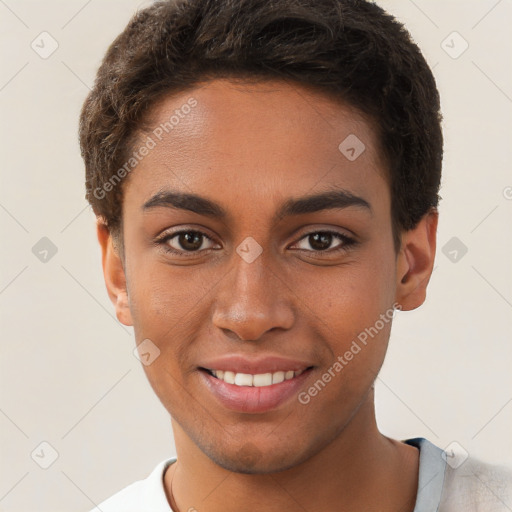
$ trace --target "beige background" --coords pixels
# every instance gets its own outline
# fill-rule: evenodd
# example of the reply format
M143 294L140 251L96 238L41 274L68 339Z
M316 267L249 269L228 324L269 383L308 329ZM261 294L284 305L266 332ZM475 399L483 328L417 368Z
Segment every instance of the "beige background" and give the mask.
M168 416L151 390L134 355L132 332L117 322L103 285L93 216L84 199L83 166L77 145L77 122L79 110L107 46L138 7L148 4L135 0L31 0L0 0L1 53L0 89L1 143L0 233L2 244L0 266L1 356L0 432L1 436L0 511L85 511L123 486L146 476L158 461L175 454ZM422 435L443 448L455 440L473 456L512 466L512 371L512 272L511 259L512 181L511 166L512 91L510 30L512 7L510 0L449 1L421 0L383 0L378 2L404 21L434 69L442 96L446 145L438 255L427 302L419 311L400 314L395 322L391 347L377 386L378 421L383 432L400 439ZM455 263L442 250L453 236L469 250ZM31 47L32 41L51 50L51 39L38 35L46 30L58 44L58 49L44 60ZM43 236L51 240L58 253L37 256L32 249ZM59 456L47 470L39 467L52 461L53 449ZM470 47L455 59L466 40Z

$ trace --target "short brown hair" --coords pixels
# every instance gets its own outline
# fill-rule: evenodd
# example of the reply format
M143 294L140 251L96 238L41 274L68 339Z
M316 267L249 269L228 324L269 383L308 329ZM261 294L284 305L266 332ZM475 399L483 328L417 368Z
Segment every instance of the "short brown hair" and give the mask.
M420 51L402 24L374 3L362 0L178 0L164 0L136 13L123 31L111 44L98 71L94 86L83 106L80 118L80 146L86 169L86 198L111 231L120 228L122 207L122 182L118 187L113 181L126 161L149 108L165 95L184 90L209 79L224 77L238 77L257 80L277 78L312 87L348 103L370 118L377 133L390 177L393 228L396 242L400 240L400 231L413 228L426 212L438 205L443 149L439 95L433 75Z

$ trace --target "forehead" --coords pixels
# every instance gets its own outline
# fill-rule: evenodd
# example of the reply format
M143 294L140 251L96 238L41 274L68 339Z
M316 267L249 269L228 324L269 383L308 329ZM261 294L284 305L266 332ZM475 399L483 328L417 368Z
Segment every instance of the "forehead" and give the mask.
M260 83L246 83L223 79L216 79L163 99L150 110L145 130L134 147L151 146L132 173L125 195L130 195L142 202L165 188L198 194L212 198L224 197L225 203L229 198L248 199L262 207L263 203L333 188L342 188L358 195L373 196L374 200L385 198L389 194L385 170L381 161L377 138L371 124L356 109L303 86L280 81L268 81Z

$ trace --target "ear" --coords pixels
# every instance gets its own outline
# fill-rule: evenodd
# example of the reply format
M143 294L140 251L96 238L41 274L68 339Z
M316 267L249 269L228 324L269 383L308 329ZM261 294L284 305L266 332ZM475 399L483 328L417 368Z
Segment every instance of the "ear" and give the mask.
M116 315L119 321L123 324L129 326L133 325L129 304L125 273L121 258L114 246L111 233L105 224L100 219L97 223L97 234L102 253L102 264L105 282L109 296L115 307Z
M403 311L412 310L422 305L426 297L426 289L432 273L436 249L436 239L438 219L438 213L436 209L432 209L423 217L415 228L402 233L401 248L397 258L397 265L396 302L400 304Z

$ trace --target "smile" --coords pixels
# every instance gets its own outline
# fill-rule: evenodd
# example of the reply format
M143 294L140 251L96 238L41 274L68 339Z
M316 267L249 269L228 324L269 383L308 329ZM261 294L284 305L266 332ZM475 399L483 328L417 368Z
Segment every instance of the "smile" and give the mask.
M271 373L254 374L242 373L236 373L232 371L215 370L207 369L205 370L216 378L230 384L243 387L263 387L270 386L274 384L278 384L284 381L292 379L302 374L305 370L295 371L291 370L287 371L278 371Z
M273 410L289 401L300 392L314 367L309 367L297 370L277 371L262 373L245 373L226 370L211 370L200 366L198 374L202 383L214 399L228 409L242 413L263 413Z

